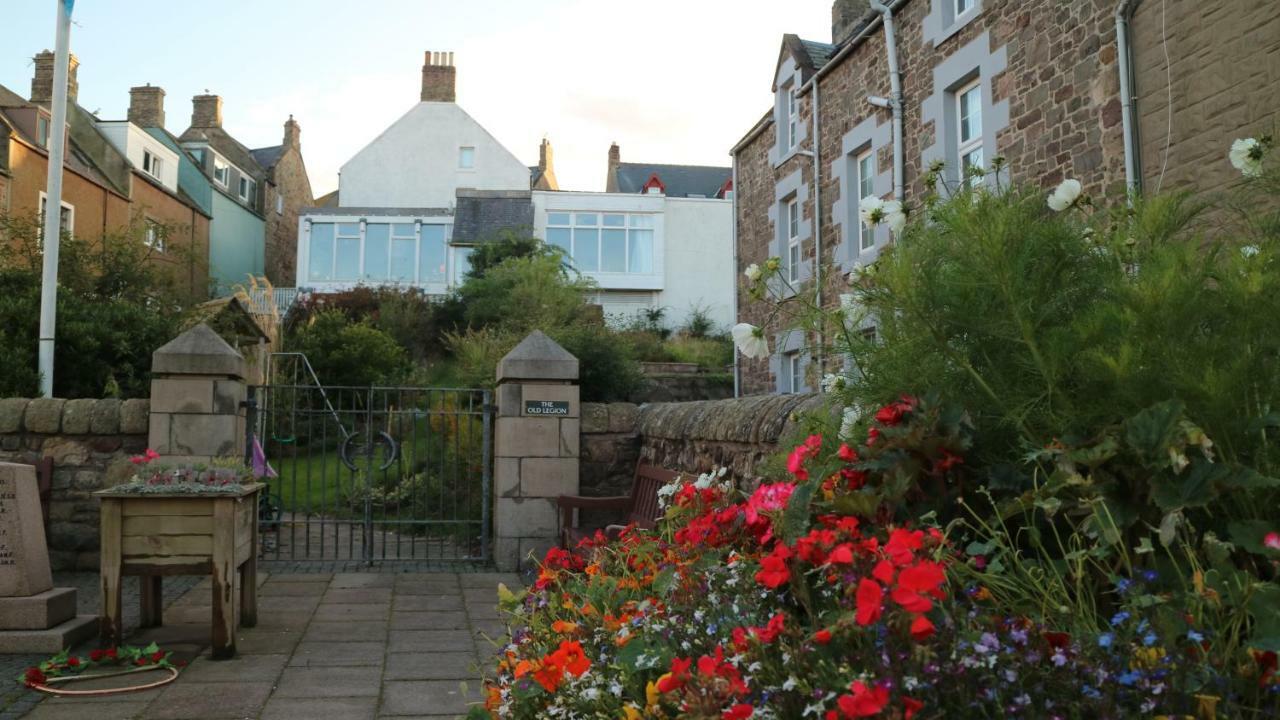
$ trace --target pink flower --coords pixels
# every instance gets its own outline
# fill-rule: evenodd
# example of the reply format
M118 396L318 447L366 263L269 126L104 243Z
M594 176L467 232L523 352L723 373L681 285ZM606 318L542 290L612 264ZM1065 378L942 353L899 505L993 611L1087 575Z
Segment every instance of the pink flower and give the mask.
M1274 531L1267 534L1264 539L1263 543L1265 547L1275 550L1280 550L1280 533Z

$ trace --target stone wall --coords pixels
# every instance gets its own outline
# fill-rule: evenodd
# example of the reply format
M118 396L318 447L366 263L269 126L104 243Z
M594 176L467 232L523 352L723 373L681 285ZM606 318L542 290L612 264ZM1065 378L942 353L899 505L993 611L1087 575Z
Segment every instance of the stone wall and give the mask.
M653 403L637 407L631 403L583 404L580 481L582 495L626 495L630 490L635 467L640 460L669 469L699 474L724 466L738 480L749 482L759 479L765 462L780 451L779 443L793 431L795 418L800 413L822 409L822 399L817 394L756 396L734 399L677 403Z
M54 570L97 569L99 540L99 502L91 496L94 491L119 484L131 477L134 467L127 458L146 449L150 401L143 399L42 399L0 398L0 461L34 465L46 457L52 458L54 466L47 532L52 566Z

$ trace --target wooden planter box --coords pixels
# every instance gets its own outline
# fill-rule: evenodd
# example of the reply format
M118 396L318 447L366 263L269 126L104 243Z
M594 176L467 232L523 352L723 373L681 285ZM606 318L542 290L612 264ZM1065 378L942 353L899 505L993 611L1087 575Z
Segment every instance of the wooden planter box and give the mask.
M101 634L106 647L118 645L122 639L121 578L126 575L141 576L141 623L144 628L162 625L162 578L166 575L211 575L213 587L212 610L212 653L217 659L235 656L235 626L252 627L256 624L256 562L258 550L258 494L265 486L261 483L249 483L236 494L132 494L107 490L94 493L101 500L101 570L102 593Z

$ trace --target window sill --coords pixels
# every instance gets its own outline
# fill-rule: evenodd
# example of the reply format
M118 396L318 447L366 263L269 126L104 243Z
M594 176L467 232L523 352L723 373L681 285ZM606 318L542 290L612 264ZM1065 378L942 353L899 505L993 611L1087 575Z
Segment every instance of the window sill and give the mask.
M956 35L965 27L982 14L983 8L980 3L959 18L954 20L937 35L933 40L933 46L936 48L942 45L948 40Z
M780 167L793 158L801 154L803 149L799 144L779 156L778 160L773 163L773 168L776 169Z

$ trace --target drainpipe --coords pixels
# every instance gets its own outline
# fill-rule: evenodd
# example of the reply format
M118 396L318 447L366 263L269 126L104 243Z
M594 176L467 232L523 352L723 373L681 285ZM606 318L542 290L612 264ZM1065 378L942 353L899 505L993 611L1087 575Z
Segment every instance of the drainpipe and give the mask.
M1138 139L1138 129L1134 115L1133 66L1130 44L1130 22L1137 7L1142 0L1120 0L1115 13L1119 85L1122 113L1122 126L1126 183L1130 205L1142 190L1142 183L1140 161L1137 151Z
M870 8L881 14L885 35L887 56L890 73L891 96L886 105L892 110L893 124L893 138L895 198L900 202L905 202L905 187L903 145L903 96L900 70L898 60L892 10L879 0L870 0ZM867 99L874 105L884 107L885 99L870 97Z
M814 269L815 289L815 307L822 308L822 250L821 211L822 207L821 194L821 165L820 156L819 85L815 82L813 86L812 101L812 127L814 191L814 219L815 259ZM817 390L821 393L821 380L824 369L823 343L824 339L820 325L816 344L818 377Z
M738 267L739 262L738 249L737 224L738 200L739 190L737 180L738 157L734 153L731 171L731 181L733 190L731 226L732 250L732 265L730 269L732 276L733 297L732 302L732 318L735 325L739 320L738 286L739 282ZM733 353L733 397L737 398L741 396L739 353L736 349Z

